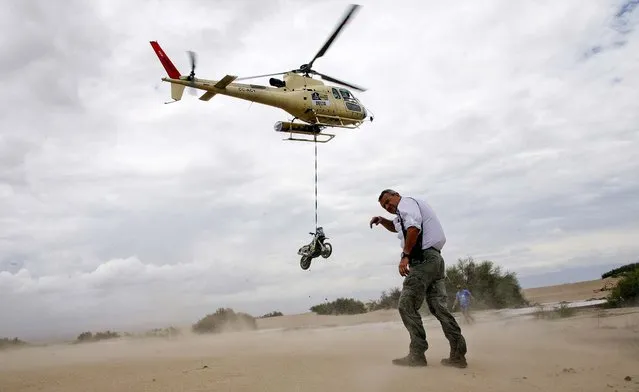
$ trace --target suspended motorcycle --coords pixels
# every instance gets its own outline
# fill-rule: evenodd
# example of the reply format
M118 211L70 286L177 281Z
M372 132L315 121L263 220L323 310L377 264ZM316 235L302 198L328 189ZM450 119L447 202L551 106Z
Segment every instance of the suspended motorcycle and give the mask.
M309 234L313 235L313 239L310 243L299 248L297 253L302 256L300 260L300 265L303 270L307 270L310 266L313 259L319 257L328 258L332 253L332 245L328 242L324 241L328 238L325 235L322 227L317 227L315 233L310 232Z

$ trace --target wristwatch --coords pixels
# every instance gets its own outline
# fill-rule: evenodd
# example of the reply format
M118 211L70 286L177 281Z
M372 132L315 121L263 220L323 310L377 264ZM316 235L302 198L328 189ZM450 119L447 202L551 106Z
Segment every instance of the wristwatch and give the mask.
M410 254L408 254L404 252L403 251L401 255L402 257L400 258L404 259L402 258L406 258L410 259Z

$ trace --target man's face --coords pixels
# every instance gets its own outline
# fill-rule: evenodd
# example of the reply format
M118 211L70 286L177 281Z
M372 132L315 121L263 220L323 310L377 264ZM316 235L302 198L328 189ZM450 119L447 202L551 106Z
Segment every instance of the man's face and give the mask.
M384 194L380 201L380 205L387 211L392 214L395 214L397 211L397 206L399 202L400 198L398 195L396 195Z

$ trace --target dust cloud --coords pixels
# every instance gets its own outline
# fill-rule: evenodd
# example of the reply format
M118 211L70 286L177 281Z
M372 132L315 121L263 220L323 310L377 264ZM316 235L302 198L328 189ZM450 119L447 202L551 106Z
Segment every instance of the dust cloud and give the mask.
M465 370L441 366L440 359L448 355L449 349L438 322L431 316L424 317L430 347L427 352L428 368L405 368L392 365L391 359L407 354L409 337L394 309L350 316L322 316L307 314L258 319L258 330L202 335L190 333L187 325L180 336L171 338L126 338L83 344L62 344L11 350L0 353L0 388L2 392L25 391L202 391L206 390L225 391L422 391L426 390L449 391L561 391L639 391L639 309L608 310L586 309L562 318L538 318L534 315L512 316L505 312L488 311L475 313L476 323L469 325L456 313L468 343L468 366Z

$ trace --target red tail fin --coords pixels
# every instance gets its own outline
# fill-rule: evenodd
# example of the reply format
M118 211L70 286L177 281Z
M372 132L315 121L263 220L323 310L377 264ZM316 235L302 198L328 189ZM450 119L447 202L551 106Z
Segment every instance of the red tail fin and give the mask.
M158 41L149 41L160 61L164 67L169 77L173 79L177 79L180 77L180 73L165 53L157 42Z

